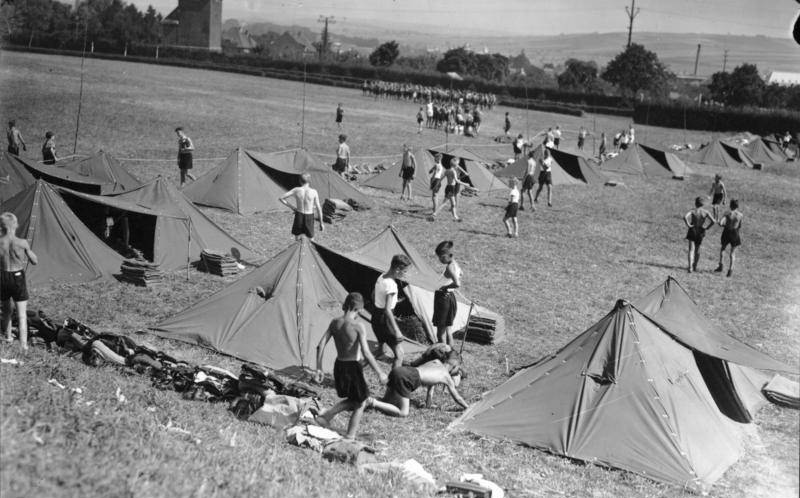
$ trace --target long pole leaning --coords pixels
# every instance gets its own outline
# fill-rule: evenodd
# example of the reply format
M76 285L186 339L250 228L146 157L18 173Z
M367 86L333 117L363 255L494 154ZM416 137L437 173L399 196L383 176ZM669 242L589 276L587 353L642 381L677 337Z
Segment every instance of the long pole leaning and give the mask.
M304 121L305 115L306 93L306 87L307 71L306 67L305 54L303 56L304 67L303 72L303 90L302 101L301 124L301 141L300 145L301 149L304 148Z
M469 321L473 311L474 307L474 301L470 301L470 306L467 318L467 324L465 327L464 332L461 343L459 352L459 356L461 356L469 329Z
M76 154L79 130L82 104L82 98L84 82L84 70L86 46L88 30L88 15L85 24L81 63L80 86L78 108L77 112L76 123L73 151L73 155Z

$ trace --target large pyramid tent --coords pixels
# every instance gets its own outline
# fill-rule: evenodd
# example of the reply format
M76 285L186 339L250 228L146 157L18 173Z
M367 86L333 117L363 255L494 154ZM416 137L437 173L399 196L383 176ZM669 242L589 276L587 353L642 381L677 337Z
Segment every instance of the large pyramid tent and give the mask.
M62 188L61 193L69 206L90 227L102 227L107 211L116 216L123 214L127 215L130 228L130 245L142 251L147 259L159 264L165 271L187 265L187 261L198 261L203 248L233 255L237 259L250 263L264 260L227 233L208 218L170 183L160 177L131 191L116 195L102 196L91 195Z
M416 167L415 176L412 182L412 188L415 195L428 195L430 186L429 181L430 176L429 171L435 166L435 158L426 150L421 148L412 151L416 161ZM362 185L374 188L386 190L399 193L402 189L402 180L400 176L400 172L402 164L401 157L398 161L386 170L362 183Z
M0 156L0 202L10 198L35 182L35 178L28 172L25 166L26 161L18 157L7 152L3 152Z
M753 168L753 161L743 149L727 144L719 140L714 140L707 145L692 156L692 161L702 164L727 167L744 167Z
M109 154L101 150L94 155L59 161L52 165L48 165L36 163L26 163L33 175L52 184L91 194L104 195L124 192L139 187L142 183Z
M343 200L352 199L362 206L370 207L374 205L373 201L365 194L343 179L328 165L323 165L314 156L304 149L295 149L279 152L265 153L253 151L246 151L249 157L253 160L278 184L286 191L299 185L299 175L308 172L311 176L311 186L318 191L321 199L333 198Z
M278 184L263 171L243 149L237 148L220 164L182 189L183 194L194 203L223 209L240 214L251 214L257 212L288 210L288 208L277 200L288 190Z
M332 319L342 314L341 306L347 293L323 261L312 243L303 237L270 260L229 286L153 327L158 335L204 346L222 353L277 369L298 366L316 368L316 347ZM328 344L323 359L323 370L331 373L336 354L333 344ZM368 322L364 321L370 341L375 339ZM420 349L407 348L412 352Z
M443 164L450 162L452 158L456 158L462 168L460 180L465 182L477 189L480 194L486 194L493 191L500 190L507 190L505 184L501 181L485 166L489 161L468 149L459 146L455 147L449 147L445 145L441 145L428 150L433 154L440 153L443 155Z
M606 160L601 163L600 167L605 174L612 173L626 175L634 175L638 176L644 174L644 167L640 159L636 146L635 145L625 149L621 149L617 155Z
M85 282L119 273L122 257L110 248L90 231L76 216L65 203L61 196L48 183L38 180L10 199L4 201L1 208L3 212L8 211L13 213L17 216L19 224L17 235L28 240L31 248L38 258L40 264L34 265L29 264L26 270L27 282L33 286L54 282Z
M619 301L611 312L556 353L519 372L465 411L451 426L483 435L513 440L563 456L638 473L655 480L679 485L705 493L742 454L741 426L721 413L698 366L692 351L676 340L630 303Z
M674 153L639 143L635 145L641 153L640 159L644 167L644 173L647 175L670 175L674 178L681 179L690 174L692 170L678 157Z
M762 138L758 137L747 144L746 148L748 156L755 162L765 164L786 162L787 158L783 152L775 152Z
M435 341L436 333L432 323L434 291L446 283L440 273L436 271L411 244L404 240L394 227L389 226L365 244L350 252L340 252L317 243L316 245L323 259L337 278L348 291L361 292L368 302L367 308L371 309L371 296L375 281L380 274L388 270L392 257L396 254L405 254L412 262L403 279L408 284L402 287L407 299L408 310L399 309L398 313L408 312L418 317L422 323L430 340ZM472 315L493 319L497 324L495 332L495 341L501 340L504 333L502 317L487 309L476 305L472 307ZM470 304L465 298L458 296L459 303L452 330L456 331L466 326L470 315Z
M554 185L571 185L604 184L607 179L584 157L557 150L551 149L551 155L553 159L551 166L551 178ZM523 157L496 173L500 177L515 177L522 180L527 169L527 158ZM537 183L541 169L541 161L543 157L543 146L535 150L534 157L538 163L534 173L534 178Z

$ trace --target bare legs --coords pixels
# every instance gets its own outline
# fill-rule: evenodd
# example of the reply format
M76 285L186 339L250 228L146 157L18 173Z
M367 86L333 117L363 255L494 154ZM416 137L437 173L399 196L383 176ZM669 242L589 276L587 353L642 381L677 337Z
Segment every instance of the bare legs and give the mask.
M552 188L550 184L546 184L547 188L547 202L548 206L552 206L551 200L552 196ZM534 197L533 201L534 203L538 202L538 197L545 185L545 184L540 183L537 189L537 191Z
M729 269L726 276L731 277L735 263L735 247L731 246L729 256ZM725 251L725 247L723 246L720 251L718 267L716 268L715 272L723 272L723 260Z
M392 390L387 389L387 392L381 400L372 399L368 400L367 405L387 415L397 417L404 418L409 415L410 403L410 399L401 397Z
M688 264L688 272L691 273L696 270L699 259L699 246L693 241L688 241L688 250L687 254Z
M317 419L322 419L322 424L326 425L339 413L343 411L353 411L348 424L347 433L345 437L348 439L355 439L358 427L367 403L367 401L360 402L349 400L342 400L330 408L317 415Z
M197 179L190 173L188 169L180 169L180 186L182 187L186 182L187 176L190 180L194 181Z
M448 345L452 347L454 342L453 339L452 326L445 327L437 327L437 340L439 343L443 343Z
M452 215L454 220L461 221L457 214L457 203L456 196L455 195L446 198L449 202ZM432 215L434 217L446 206L443 202L434 212Z
M506 227L507 231L507 237L518 237L518 221L516 217L511 217L509 218L504 218L503 221Z
M2 328L5 333L7 342L13 342L12 327L12 315L15 305L17 310L20 347L22 351L28 351L28 346L27 337L28 333L27 320L27 301L14 302L12 299L7 299L2 302Z

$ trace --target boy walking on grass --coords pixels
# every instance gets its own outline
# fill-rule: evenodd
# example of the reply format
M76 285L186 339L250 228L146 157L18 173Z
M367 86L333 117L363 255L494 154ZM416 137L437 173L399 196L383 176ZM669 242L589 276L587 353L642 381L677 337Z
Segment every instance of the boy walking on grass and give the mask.
M535 209L531 192L535 184L535 179L534 174L537 163L534 157L534 151L532 150L528 152L528 156L525 175L522 184L519 202L519 209L524 211L524 194L527 193L531 209L535 212Z
M360 360L362 355L370 366L378 375L382 384L387 383L387 377L379 367L369 349L364 326L356 321L359 311L364 307L363 297L358 293L349 293L343 305L344 316L333 319L317 347L317 380L321 382L323 374L321 370L324 350L332 336L338 353L334 368L334 379L337 395L344 399L318 415L315 419L323 426L327 426L336 415L343 411L352 411L346 434L346 439L354 439L370 393L364 375Z
M193 167L193 156L194 148L193 143L189 137L184 132L183 127L177 127L175 131L178 138L178 165L180 172L180 186L183 187L188 177L192 181L197 180L190 171Z
M684 215L684 221L688 229L685 239L688 241L688 273L696 272L700 253L700 248L707 229L717 222L710 213L703 208L704 201L703 197L697 197L695 201L695 208Z
M735 198L730 201L730 210L723 218L719 220L719 225L723 227L721 238L721 246L718 266L714 272L723 272L723 259L725 250L730 244L729 263L729 269L726 276L731 278L735 261L735 249L742 244L739 232L743 218L743 214L738 211L738 202Z
M394 315L394 309L399 299L399 290L396 280L404 277L407 270L412 261L404 254L397 254L392 257L389 270L378 277L374 286L373 295L374 309L371 319L371 324L381 350L386 343L390 348L394 356L393 366L402 366L404 353L401 345L404 338Z
M28 297L25 273L25 268L29 262L35 265L39 260L30 248L28 241L17 237L16 232L18 224L17 217L13 213L7 212L0 215L0 299L2 299L2 329L5 333L7 342L13 342L11 322L11 315L16 304L20 345L22 352L28 351L27 338L27 316L26 312Z
M506 207L503 219L504 224L507 230L507 238L518 237L518 225L517 214L520 198L520 192L517 186L518 182L517 178L512 177L510 183L509 201Z

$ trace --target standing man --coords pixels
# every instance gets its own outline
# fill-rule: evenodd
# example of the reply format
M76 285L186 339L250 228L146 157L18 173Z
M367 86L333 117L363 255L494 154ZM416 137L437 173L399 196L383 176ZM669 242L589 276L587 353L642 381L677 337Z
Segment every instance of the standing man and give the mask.
M444 168L442 164L442 154L438 152L435 156L435 165L429 170L430 180L430 186L432 205L432 213L436 213L437 209L437 199L438 193L441 188L441 184L444 173Z
M317 379L320 383L323 377L322 366L324 349L332 336L337 352L337 358L334 365L334 379L337 395L344 399L316 416L316 421L325 427L340 411L352 411L346 435L346 439L354 439L370 393L365 379L361 362L362 354L370 366L378 375L382 384L387 383L387 376L379 367L369 349L364 326L356 321L359 312L363 307L363 297L358 293L349 293L343 305L344 316L333 319L317 347Z
M18 225L17 217L13 213L7 212L0 215L0 296L2 307L2 329L5 333L7 342L13 342L11 316L15 304L17 310L20 347L23 352L28 351L27 336L27 302L29 298L26 283L25 268L29 262L34 265L38 263L37 257L31 250L27 240L15 236Z
M512 177L510 181L509 201L506 207L503 222L507 230L507 237L512 238L518 237L518 226L517 213L520 200L520 192L518 188L518 181L516 177Z
M418 134L421 134L422 132L423 123L425 119L425 114L424 107L421 106L416 116L416 118L418 125Z
M684 221L688 229L685 239L688 241L688 273L696 272L700 254L699 252L706 230L717 222L710 213L703 208L704 201L703 197L697 197L695 201L695 208L684 215Z
M722 181L722 176L719 174L715 174L714 180L711 187L709 194L712 198L712 213L715 219L719 219L719 209L720 205L725 205L727 198L727 192L724 184Z
M341 130L343 125L342 124L344 111L341 103L339 103L336 110L336 117L335 119L338 129Z
M336 157L336 161L333 168L342 178L345 178L345 172L349 170L350 155L350 151L349 147L346 143L347 137L345 134L340 134L338 138L339 143L337 147Z
M718 266L714 272L723 272L723 259L725 250L730 244L729 263L729 269L727 273L727 277L731 277L735 261L735 251L737 247L741 245L741 239L739 231L743 220L743 214L738 209L739 205L736 199L730 200L730 207L731 211L724 216L719 222L723 229L721 237L721 246Z
M20 146L26 151L27 147L19 130L16 126L15 120L10 120L8 123L7 135L8 147L7 149L9 153L19 156Z
M519 202L519 209L524 211L524 194L527 193L529 199L529 203L532 210L535 211L534 203L531 192L535 184L535 179L534 175L537 164L534 155L534 151L532 150L528 152L528 156L525 175L523 179Z
M42 146L43 163L50 165L55 164L58 160L56 152L56 147L54 139L55 136L53 132L47 131L45 135L46 139Z
M394 356L393 366L398 367L403 365L403 350L401 344L404 337L397 324L393 311L398 301L399 293L396 279L402 279L412 262L405 254L395 254L392 259L389 270L385 273L380 275L376 281L373 292L374 310L370 321L381 350L384 343L390 347Z
M403 148L403 153L400 174L402 181L402 187L400 200L403 200L405 195L405 200L412 201L412 184L416 171L416 160L408 145L404 143Z
M190 171L193 167L193 156L194 146L191 140L184 132L182 127L178 127L175 129L178 139L178 165L180 172L180 186L183 187L186 182L187 177L193 181L197 179L191 173Z
M552 185L552 162L553 160L549 148L544 148L544 156L542 160L542 167L538 178L539 186L533 200L534 204L538 202L538 197L545 185L547 186L547 203L548 207L552 207L551 199Z
M505 113L504 130L505 136L509 136L509 134L511 127L511 123L509 115L509 111Z
M599 162L602 164L606 158L607 152L607 143L606 139L605 132L601 132L599 147Z
M577 144L578 149L582 151L585 143L585 139L587 135L587 132L583 125L582 127L581 125L578 135L578 139Z
M313 240L314 236L314 228L315 210L319 218L319 227L321 232L324 231L323 215L317 191L309 186L310 174L304 173L300 175L300 186L294 188L279 198L279 201L294 211L294 221L292 226L291 233L299 240L302 234ZM288 198L293 198L295 202L294 206L288 202Z
M560 126L556 125L554 132L553 130L554 142L554 147L555 149L559 149L562 133L560 129Z
M520 133L517 137L512 144L514 155L515 160L519 159L522 155L524 151L525 146L525 142L522 134Z
M435 252L440 262L446 265L442 276L450 282L437 289L434 294L433 313L432 321L437 330L437 339L439 343L443 343L449 346L453 347L453 334L452 327L457 311L457 301L453 291L461 287L461 280L463 273L460 267L453 257L453 241L443 241L437 245Z

